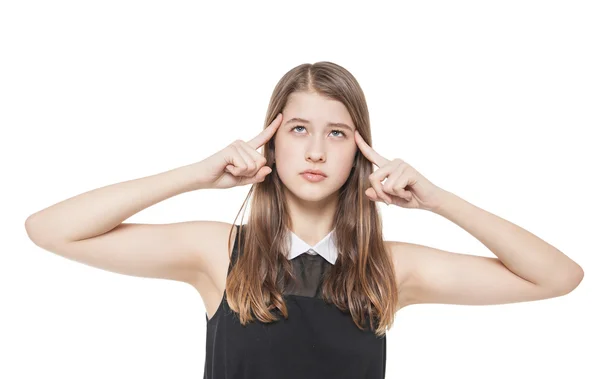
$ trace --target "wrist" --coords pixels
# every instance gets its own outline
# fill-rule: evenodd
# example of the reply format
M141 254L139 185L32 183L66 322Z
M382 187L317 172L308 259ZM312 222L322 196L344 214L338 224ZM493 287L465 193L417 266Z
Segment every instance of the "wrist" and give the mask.
M453 201L454 194L446 190L442 189L441 188L439 192L436 196L437 199L435 205L430 209L432 212L440 215L445 211L448 204Z
M171 177L169 180L176 184L179 189L180 189L180 193L184 193L202 189L208 188L208 182L201 177L198 172L202 171L194 166L195 164L185 165L174 169L169 172Z
M203 160L181 167L180 166L181 175L187 179L186 185L187 191L192 191L202 189L212 189L213 179L207 177L209 170L206 162Z

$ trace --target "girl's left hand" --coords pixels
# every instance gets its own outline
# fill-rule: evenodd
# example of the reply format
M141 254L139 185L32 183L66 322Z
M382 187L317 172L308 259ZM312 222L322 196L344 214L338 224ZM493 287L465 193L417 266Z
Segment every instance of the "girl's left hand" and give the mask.
M445 191L433 184L411 166L402 160L397 158L391 161L383 157L374 150L363 140L358 131L355 131L355 140L359 148L365 157L379 168L372 173L369 177L372 187L367 189L365 193L368 198L374 201L380 201L406 208L430 210L436 210L441 204L443 195ZM385 183L381 183L385 178Z

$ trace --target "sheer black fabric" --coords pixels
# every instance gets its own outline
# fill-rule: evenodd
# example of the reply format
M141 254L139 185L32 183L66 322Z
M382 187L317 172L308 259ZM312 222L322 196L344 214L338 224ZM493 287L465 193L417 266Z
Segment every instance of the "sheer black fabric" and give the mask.
M282 294L287 294L310 297L322 298L321 290L323 279L332 264L320 255L313 255L306 253L293 258L290 262L293 270L296 276L296 282L291 279L287 282L283 280L282 274L280 274L280 288L283 288Z
M278 314L280 320L273 323L262 323L256 320L245 326L241 325L237 316L229 307L224 292L220 306L210 320L206 315L207 327L206 353L204 379L281 379L316 379L320 378L335 379L376 379L385 378L386 356L386 336L379 337L369 330L361 331L354 323L350 315L327 303L321 297L322 278L332 265L320 255L302 254L290 261L297 278L296 282L291 281L285 284L283 295L290 315L287 320ZM237 232L228 274L237 260L237 246L243 235Z

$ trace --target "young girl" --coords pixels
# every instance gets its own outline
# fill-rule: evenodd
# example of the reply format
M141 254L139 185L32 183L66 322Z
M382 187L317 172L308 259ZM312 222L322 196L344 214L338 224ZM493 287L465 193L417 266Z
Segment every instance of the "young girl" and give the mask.
M370 123L366 101L358 82L347 70L331 62L299 65L285 74L277 84L271 97L264 129L250 141L237 140L204 160L159 174L99 188L64 201L31 215L25 223L29 237L39 246L70 259L99 268L128 275L169 279L188 283L198 290L206 306L207 332L205 378L385 378L387 333L398 310L411 304L432 303L481 305L532 301L564 295L575 289L584 276L581 267L561 252L529 232L466 201L435 185L404 160L385 158L372 149ZM143 209L178 194L203 189L222 189L251 184L251 211L248 224L238 225L214 221L199 221L152 225L122 222ZM498 258L459 254L407 242L383 241L381 219L375 202L437 213L462 227L489 248Z

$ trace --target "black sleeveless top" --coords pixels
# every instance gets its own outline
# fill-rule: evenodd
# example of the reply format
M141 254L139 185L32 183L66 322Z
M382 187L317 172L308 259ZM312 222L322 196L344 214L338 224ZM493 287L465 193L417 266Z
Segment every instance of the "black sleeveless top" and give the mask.
M225 291L219 308L209 320L206 314L207 330L204 379L357 379L385 379L386 355L386 336L378 337L367 327L363 332L354 323L350 314L341 311L332 304L326 303L320 296L319 272L331 264L319 255L302 254L291 261L294 270L302 270L310 267L310 276L294 271L298 277L313 278L301 285L287 288L282 293L290 314L288 320L278 313L279 320L272 323L263 323L255 319L246 326L242 326L237 315L228 307ZM228 270L228 275L237 259L238 244L242 237L238 224L238 229Z

